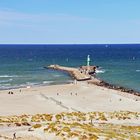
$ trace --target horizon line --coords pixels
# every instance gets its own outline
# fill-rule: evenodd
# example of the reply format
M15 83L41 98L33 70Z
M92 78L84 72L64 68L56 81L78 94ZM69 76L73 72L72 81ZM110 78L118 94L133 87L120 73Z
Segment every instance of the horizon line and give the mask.
M0 45L140 45L140 43L47 43L49 44L45 43L9 43L5 44L7 43L3 43L1 44L0 42Z

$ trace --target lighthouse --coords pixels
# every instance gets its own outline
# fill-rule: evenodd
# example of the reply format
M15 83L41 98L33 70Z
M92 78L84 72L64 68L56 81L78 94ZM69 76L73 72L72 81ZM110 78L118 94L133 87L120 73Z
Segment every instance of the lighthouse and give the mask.
M87 58L87 67L91 66L90 65L90 55L88 55Z

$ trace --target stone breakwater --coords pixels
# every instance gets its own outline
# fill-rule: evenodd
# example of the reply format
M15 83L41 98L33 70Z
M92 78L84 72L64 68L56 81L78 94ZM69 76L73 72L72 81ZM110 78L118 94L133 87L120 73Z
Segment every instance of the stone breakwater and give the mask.
M75 79L78 81L83 81L92 79L90 78L92 77L88 74L82 73L76 68L69 67L65 67L57 65L51 65L47 67L45 67L45 68L57 70L62 71L64 71L68 73Z
M127 93L138 96L140 97L140 92L138 92L132 89L127 88L120 86L115 85L105 82L105 81L94 78L94 79L87 82L90 84L96 84L94 85L105 87L109 89L113 89L119 91Z
M78 81L86 81L90 84L96 84L94 85L105 87L109 89L112 89L126 93L127 93L138 96L140 97L140 92L134 91L136 90L126 88L124 87L111 84L97 78L93 77L89 74L84 72L81 73L81 72L78 68L66 67L61 66L57 65L51 65L47 67L45 67L45 68L57 70L64 71L68 73L75 79Z

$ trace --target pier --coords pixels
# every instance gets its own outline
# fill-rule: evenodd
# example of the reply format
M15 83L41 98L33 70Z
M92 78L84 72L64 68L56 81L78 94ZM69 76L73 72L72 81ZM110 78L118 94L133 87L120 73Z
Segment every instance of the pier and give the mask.
M58 65L52 65L45 67L45 68L57 70L62 71L64 71L68 73L75 79L78 81L83 81L92 79L91 78L91 77L88 73L84 72L81 70L77 68L70 67L66 67Z
M92 79L91 75L94 74L97 68L96 66L90 66L90 55L88 55L87 58L87 64L86 66L82 66L78 68L68 67L66 67L58 65L52 65L45 67L45 68L57 70L62 71L64 71L70 74L75 80L79 81L83 81L90 80Z
M62 71L64 71L70 74L75 80L80 81L87 81L88 84L93 84L98 86L105 87L109 89L112 89L123 92L124 93L128 93L133 95L140 96L140 92L136 91L132 89L130 89L120 86L113 85L106 82L97 78L91 76L91 73L95 72L97 67L95 66L82 66L78 68L68 67L66 67L58 65L52 65L45 67L45 68L57 70Z

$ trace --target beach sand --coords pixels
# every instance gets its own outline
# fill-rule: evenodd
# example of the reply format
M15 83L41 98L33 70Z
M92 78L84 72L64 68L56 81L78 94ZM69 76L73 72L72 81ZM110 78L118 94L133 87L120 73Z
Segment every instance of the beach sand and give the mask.
M29 88L16 89L10 90L14 93L12 94L8 94L9 90L7 92L7 90L0 91L0 100L1 98L0 107L0 116L14 115L27 114L48 113L57 113L65 111L67 112L70 111L75 111L70 108L73 108L78 111L86 112L95 111L117 111L121 110L136 111L140 112L140 101L137 101L132 98L136 98L139 100L140 97L132 96L126 93L122 93L118 91L101 87L94 85L89 85L83 82L79 82L79 83L75 85L73 84L57 85L45 86L36 86ZM61 104L65 106L68 108L66 108L61 106ZM59 103L60 101L61 103L60 105Z
M108 89L104 87L101 87L94 85L87 84L86 82L79 82L76 84L52 85L50 86L37 86L17 89L5 90L0 91L0 116L6 116L19 115L28 114L30 115L47 113L48 114L55 114L63 112L82 112L86 113L91 112L104 112L125 111L136 112L140 113L140 97L121 92L116 90ZM24 138L24 136L20 139L32 139L36 140L41 139L58 139L60 138L48 133L48 138L43 134L40 130L32 132L26 132L29 126L25 127L21 126L20 129L14 126L10 127L4 126L0 126L0 140L4 139L3 136L9 136L11 139L15 131L20 137L22 132L28 138ZM131 119L131 121L121 121L111 120L111 123L116 123L120 124L123 123L127 124L131 123L140 126L140 118L136 119ZM9 90L13 92L13 94L8 94ZM41 135L41 136L36 137L36 135Z

